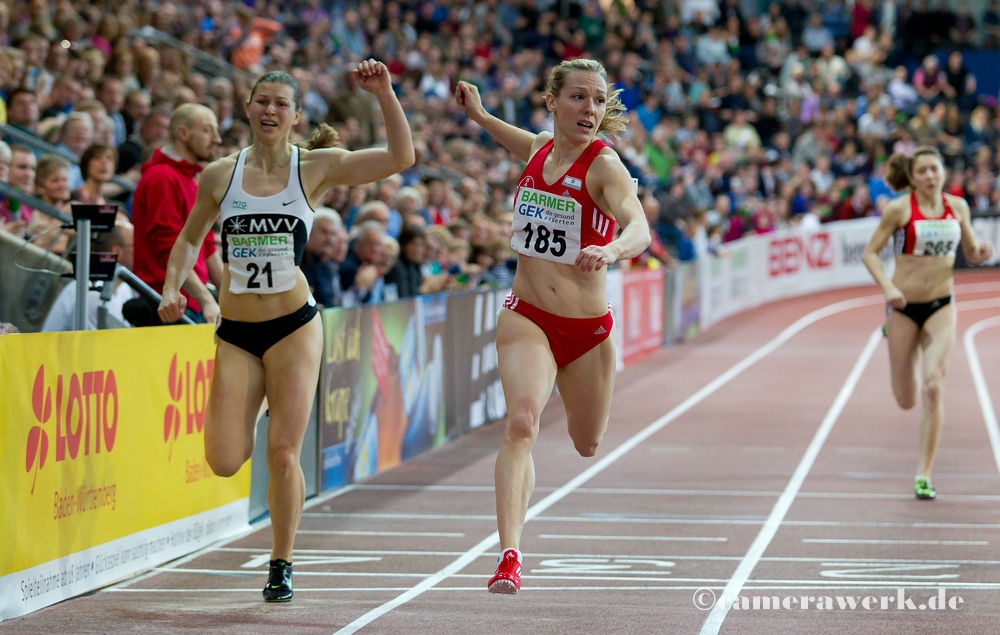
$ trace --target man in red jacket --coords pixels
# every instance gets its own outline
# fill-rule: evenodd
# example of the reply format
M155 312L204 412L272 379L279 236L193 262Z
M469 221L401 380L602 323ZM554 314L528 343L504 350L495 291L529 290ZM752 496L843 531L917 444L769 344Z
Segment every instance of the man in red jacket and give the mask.
M205 163L214 159L214 151L221 142L216 117L210 109L198 104L183 104L176 109L171 117L169 142L156 150L150 160L145 164L133 197L132 218L135 229L134 267L136 275L158 292L162 292L162 287L171 250L193 207L197 192L197 177ZM194 275L187 278L182 291L188 299L188 315L197 321L215 322L219 315L218 303L204 284L209 281L218 288L221 283L223 268L221 256L216 249L213 232L208 232L194 267ZM150 324L160 323L153 305Z

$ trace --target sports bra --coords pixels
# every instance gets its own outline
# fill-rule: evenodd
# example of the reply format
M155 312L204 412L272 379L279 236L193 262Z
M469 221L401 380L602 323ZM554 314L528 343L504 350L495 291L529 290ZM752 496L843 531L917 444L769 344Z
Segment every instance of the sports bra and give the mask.
M242 187L248 148L241 149L230 184L220 205L222 232L222 260L229 264L230 280L229 291L235 294L248 293L270 294L291 290L296 285L296 271L301 262L313 221L314 211L310 206L301 183L299 164L299 147L292 146L290 169L288 182L284 190L272 196L258 197L247 194Z
M927 219L920 211L915 194L911 192L910 199L911 215L909 221L894 233L894 253L919 256L954 257L961 240L961 225L948 202L942 193L944 213L940 218Z
M515 194L511 244L512 248L521 254L563 264L573 265L581 249L591 245L604 246L612 241L615 230L614 218L600 209L593 201L586 187L586 176L590 166L606 145L603 141L595 139L562 177L550 185L546 183L543 174L544 161L555 145L551 139L537 151L524 169Z

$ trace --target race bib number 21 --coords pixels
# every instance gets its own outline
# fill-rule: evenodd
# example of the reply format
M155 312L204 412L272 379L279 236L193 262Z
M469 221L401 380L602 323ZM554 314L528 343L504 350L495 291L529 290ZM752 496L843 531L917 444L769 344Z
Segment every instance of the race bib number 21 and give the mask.
M295 287L295 265L294 238L292 234L282 233L258 234L229 235L230 290L234 293L277 293Z

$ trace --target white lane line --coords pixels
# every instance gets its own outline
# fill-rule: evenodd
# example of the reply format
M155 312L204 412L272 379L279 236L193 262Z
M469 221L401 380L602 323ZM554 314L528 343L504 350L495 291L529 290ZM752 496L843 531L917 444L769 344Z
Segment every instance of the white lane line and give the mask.
M895 589L901 586L910 587L942 587L954 590L993 590L1000 589L1000 583L950 583L944 582L914 583L908 582L903 585L898 581L876 582L862 582L855 584L842 584L830 585L799 581L787 581L796 586L779 585L772 581L763 580L758 582L748 583L743 589L747 591L773 590L777 591L822 590L827 591L861 589ZM628 585L602 586L523 586L521 591L559 591L570 592L593 591L689 591L699 590L703 588L723 589L722 581L718 583L707 583L703 585L652 585L632 586ZM250 589L214 588L200 589L158 589L136 588L112 588L107 590L112 592L157 594L188 593L200 595L215 593L249 593L260 592L256 587ZM322 593L383 592L398 592L408 590L408 587L356 587L314 588L296 587L295 594ZM482 589L478 586L467 586L447 587L437 586L429 591L442 592L472 592L481 593Z
M820 498L843 499L872 499L905 500L910 501L914 498L912 494L880 493L839 493L817 492L799 492L798 498ZM986 501L996 501L1000 500L1000 495L978 495L948 494L949 500ZM934 478L938 478L937 474Z
M616 515L606 516L540 516L533 518L535 522L595 523L704 525L739 526L748 526L763 525L766 519L722 519L695 517L674 518L640 517ZM847 521L786 520L782 523L787 526L834 527L926 528L931 529L978 529L987 530L1000 529L1000 523L958 523ZM412 514L323 514L315 516L331 517L375 519L380 521L393 520L495 520L494 517L464 515Z
M855 389L866 367L882 339L881 329L877 329L871 335L855 365L821 424L795 471L767 520L737 568L722 594L723 598L736 598L770 544L802 485L832 428ZM733 603L719 601L714 606L700 632L701 635L717 635Z
M686 577L673 575L669 572L637 571L606 571L572 574L532 570L531 580L535 583L545 581L633 582L664 582L668 580L675 584L718 585L723 588L730 579L714 577ZM896 584L934 586L938 584L964 585L971 583L957 580L958 574L926 575L866 575L862 570L856 577L847 575L816 579L755 579L752 584L785 585L795 590L804 584L828 587L850 586L856 584ZM429 573L383 572L295 572L296 577L348 579L346 578L376 578L393 579L425 577ZM260 572L238 572L230 570L200 570L183 569L166 571L168 573L185 573L193 575L211 575L227 578L243 578L260 574ZM482 590L481 585L473 581L481 579L481 575L460 573L449 577L453 580L472 580L470 588ZM1000 582L970 582L974 584L989 584L1000 586Z
M698 404L810 325L824 318L844 311L884 303L884 296L876 295L841 301L813 311L783 330L772 340L746 357L667 413L624 442L574 478L527 510L525 521L528 522L581 486L654 434ZM462 569L481 555L499 543L499 534L494 532L453 562L400 596L368 612L337 631L334 635L350 635L397 607L410 601Z
M837 558L766 556L761 558L761 562L798 563L820 563L831 566L835 565L860 563L869 564L908 564L937 565L946 564L1000 566L1000 560L956 559L868 558ZM437 557L441 556L456 557L463 555L461 551L395 551L373 550L297 550L296 553L311 554L336 555L421 556ZM533 558L579 558L628 559L636 558L637 554L595 554L575 552L567 553L525 552L523 556ZM686 555L668 555L660 554L656 556L641 556L645 559L655 559L667 561L742 561L742 556ZM265 554L269 552L263 549L224 547L215 550L219 552ZM479 557L495 560L495 555L484 554Z
M575 492L578 494L585 493L619 495L643 495L710 496L737 497L741 498L750 496L759 497L777 497L781 493L777 491L715 490L683 489L650 489L628 488L580 488Z
M876 539L872 540L862 539L832 539L810 538L803 538L802 543L819 544L858 544L881 545L963 545L977 546L990 545L989 541L977 541L943 540L938 541L932 540L898 540L888 539L880 540Z
M970 311L990 309L1000 307L1000 299L994 298L989 299L973 300L958 302L957 301L956 306L959 311Z
M431 485L379 484L358 484L357 489L361 490L384 491L391 491L452 492L494 492L494 485ZM545 488L553 491L556 488Z
M495 521L495 516L489 515L459 514L432 514L410 513L364 513L311 512L302 514L303 517L318 518L376 519L381 520L470 520Z
M725 542L729 539L725 537L694 537L672 536L623 536L589 535L539 534L538 538L545 539L570 540L622 541L657 541L680 542Z
M741 498L752 497L767 497L776 498L781 495L781 491L747 490L709 490L687 489L580 487L573 494L580 494L656 496L733 497ZM907 494L861 492L799 492L798 497L849 499L889 499L912 500L912 495ZM454 489L450 486L441 486L440 490L435 486L430 487L418 486L411 487L380 486L374 489L410 491L461 491L494 492L494 487L469 486L468 488ZM1000 501L1000 495L973 495L949 494L949 500L967 500ZM536 488L536 492L556 490L555 488ZM948 478L948 474L936 474L935 479ZM372 489L374 486L364 486L357 489ZM870 448L875 453L882 451L878 448ZM309 516L321 516L325 514L317 513Z
M998 469L1000 469L1000 430L998 426L997 417L981 365L975 342L976 335L983 330L1000 325L1000 316L979 321L967 329L963 338L963 342L971 372L985 422L989 439Z
M384 531L341 530L304 530L300 529L295 533L309 535L334 535L357 536L390 537L464 537L465 533L433 532ZM295 549L297 552L302 550Z
M248 529L229 538L214 543L178 559L167 563L173 566L185 564L203 555L207 554L252 534L259 530L270 526L271 522L269 515L249 525ZM303 509L306 510L322 503L350 492L356 488L352 485L347 486L321 494L305 503ZM102 589L98 592L112 591L124 588L154 576L158 573L158 568L154 567L144 573L126 579L113 586Z
M954 291L956 294L960 292L964 294L973 294L1000 291L1000 282L985 282L983 283L977 283L959 284L954 286Z

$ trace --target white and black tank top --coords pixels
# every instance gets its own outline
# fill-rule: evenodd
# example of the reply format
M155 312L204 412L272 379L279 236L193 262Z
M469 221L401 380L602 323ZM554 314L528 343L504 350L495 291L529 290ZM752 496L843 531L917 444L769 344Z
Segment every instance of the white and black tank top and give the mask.
M313 221L314 211L310 206L301 182L298 146L292 146L290 169L288 182L284 190L272 196L260 197L248 195L242 188L248 147L241 151L229 186L220 205L222 229L222 260L229 264L230 280L230 292L237 294L248 293L279 293L293 289L296 282L296 270L300 264Z

